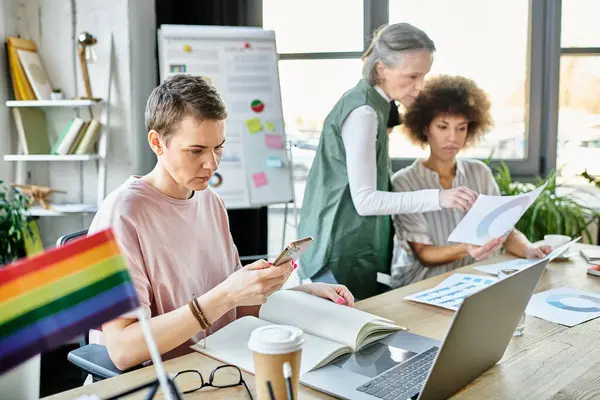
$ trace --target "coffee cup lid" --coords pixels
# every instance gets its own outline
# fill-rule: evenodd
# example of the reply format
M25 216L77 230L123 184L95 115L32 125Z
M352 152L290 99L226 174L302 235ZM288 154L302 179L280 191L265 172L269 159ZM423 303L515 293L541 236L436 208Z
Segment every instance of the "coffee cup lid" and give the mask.
M263 354L284 354L294 352L300 350L304 341L304 335L302 330L293 326L281 325L268 325L254 329L251 334L248 344L248 346L252 351Z

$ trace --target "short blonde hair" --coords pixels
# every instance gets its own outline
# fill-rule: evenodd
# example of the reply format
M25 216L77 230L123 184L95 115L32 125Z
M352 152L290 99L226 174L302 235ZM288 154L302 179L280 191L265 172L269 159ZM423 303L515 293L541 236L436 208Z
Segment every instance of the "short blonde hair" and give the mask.
M201 77L188 74L176 74L169 77L160 85L153 90L148 99L145 112L145 123L147 131L154 130L158 132L160 136L164 138L172 134L186 116L192 116L200 120L223 120L227 118L226 108L217 90Z

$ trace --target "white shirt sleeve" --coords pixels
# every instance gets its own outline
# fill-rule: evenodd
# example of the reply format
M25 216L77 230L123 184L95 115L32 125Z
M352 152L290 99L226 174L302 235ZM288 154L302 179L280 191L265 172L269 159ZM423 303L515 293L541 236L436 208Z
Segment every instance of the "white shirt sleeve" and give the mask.
M432 189L399 193L376 190L377 171L376 158L376 143L378 124L376 112L372 107L365 105L353 110L342 124L341 134L346 154L347 171L351 196L357 213L362 216L403 214L436 211L440 209L439 200L439 189Z

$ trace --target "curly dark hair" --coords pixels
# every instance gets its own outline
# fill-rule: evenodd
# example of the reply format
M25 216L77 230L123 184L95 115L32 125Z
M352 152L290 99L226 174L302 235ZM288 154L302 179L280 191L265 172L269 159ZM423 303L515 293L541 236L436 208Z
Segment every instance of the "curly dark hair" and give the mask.
M427 80L424 88L412 105L408 107L403 119L403 130L412 142L423 147L428 143L425 132L435 117L441 114L459 115L464 117L468 120L467 139L465 147L472 145L478 141L483 135L489 131L493 124L493 120L490 113L491 103L487 94L473 80L460 76L440 75Z

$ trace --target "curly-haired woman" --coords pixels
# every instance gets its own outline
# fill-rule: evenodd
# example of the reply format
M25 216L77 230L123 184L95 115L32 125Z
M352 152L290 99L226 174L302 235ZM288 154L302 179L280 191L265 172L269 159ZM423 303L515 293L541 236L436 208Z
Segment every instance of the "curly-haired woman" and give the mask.
M404 115L403 130L414 143L430 149L429 157L424 160L417 160L410 166L397 172L392 179L395 191L404 192L431 189L445 190L457 187L466 187L480 194L491 195L501 195L489 167L479 160L457 159L457 154L477 142L491 127L493 123L490 111L490 101L486 93L473 81L464 77L443 75L428 80L423 90ZM443 209L427 213L401 214L394 216L394 224L396 232L394 252L391 271L394 286L402 286L446 272L488 257L504 245L506 251L523 258L542 258L552 250L548 246L536 247L521 233L515 230L482 246L448 243L447 238L466 213L456 209Z

